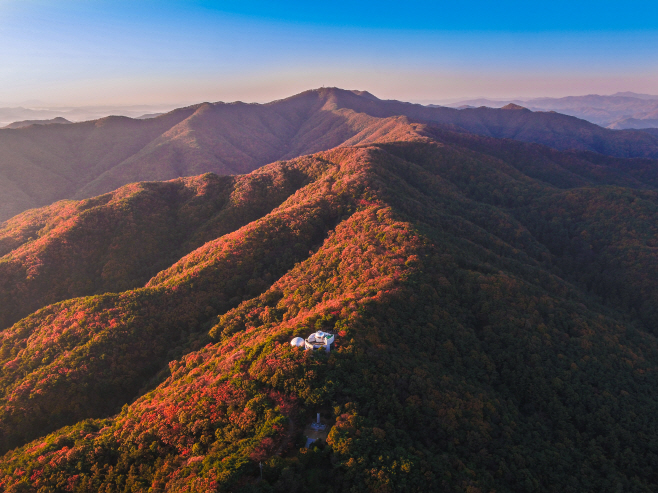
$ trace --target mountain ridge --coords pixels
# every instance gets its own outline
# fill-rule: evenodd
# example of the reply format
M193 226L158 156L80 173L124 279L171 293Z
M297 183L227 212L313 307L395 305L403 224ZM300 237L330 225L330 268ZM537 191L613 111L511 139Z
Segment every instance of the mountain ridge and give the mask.
M164 180L210 172L221 174L245 173L278 159L287 159L340 146L385 139L398 139L403 133L414 133L413 125L446 125L481 135L541 143L563 150L571 148L624 157L658 157L658 139L648 132L605 130L581 120L557 114L526 112L519 114L483 108L460 110L445 108L432 108L401 102L380 100L368 93L327 88L307 91L292 97L262 105L241 103L205 103L175 110L157 117L143 120L115 117L57 127L0 130L0 220L4 220L24 210L66 198L80 199L98 195L135 181Z
M610 129L631 128L635 129L644 128L650 125L649 121L656 118L656 113L658 109L658 96L628 92L603 95L593 94L581 96L570 96L558 98L502 99L498 100L483 98L461 100L448 106L457 108L486 106L487 107L498 108L510 103L528 107L534 111L555 111L583 119Z

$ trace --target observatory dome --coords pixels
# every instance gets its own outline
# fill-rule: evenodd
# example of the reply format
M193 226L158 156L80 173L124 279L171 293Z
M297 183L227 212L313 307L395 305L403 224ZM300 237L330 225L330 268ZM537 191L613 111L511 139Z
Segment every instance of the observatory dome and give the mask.
M299 337L294 337L296 338L293 338L290 344L292 345L290 346L303 347L305 346L305 342L303 338Z

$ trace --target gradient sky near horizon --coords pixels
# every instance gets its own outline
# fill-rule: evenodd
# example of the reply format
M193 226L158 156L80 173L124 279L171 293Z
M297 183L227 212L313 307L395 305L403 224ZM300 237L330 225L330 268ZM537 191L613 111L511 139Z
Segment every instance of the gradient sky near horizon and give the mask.
M625 2L562 0L533 2L509 0L493 2L470 0L444 2L421 0L411 2L334 0L329 2L202 1L0 0L0 104L17 104L37 100L60 105L179 104L207 101L269 101L322 85L368 90L379 97L424 102L483 96L496 98L604 94L625 91L658 94L658 2L631 0Z

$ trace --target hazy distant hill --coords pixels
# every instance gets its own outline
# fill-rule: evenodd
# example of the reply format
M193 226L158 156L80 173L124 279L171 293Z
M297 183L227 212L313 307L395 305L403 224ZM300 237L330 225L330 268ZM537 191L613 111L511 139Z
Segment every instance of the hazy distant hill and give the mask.
M605 127L614 129L633 128L645 128L652 125L643 120L654 120L658 118L658 96L639 94L627 92L605 96L597 95L575 96L560 98L540 98L525 100L494 100L484 98L460 101L449 105L450 107L483 106L498 108L510 103L522 105L532 110L549 111L555 111L580 118Z
M55 110L45 109L36 109L20 107L0 107L0 125L7 125L14 121L35 120L43 120L55 118L63 115Z
M0 487L3 491L160 492L189 491L446 492L481 491L654 491L658 482L658 338L658 167L655 160L615 158L583 150L563 152L536 144L475 135L430 124L394 122L392 127L410 130L396 139L342 147L275 163L242 177L202 176L168 182L133 184L94 199L62 202L12 218L0 234L4 288L0 311L18 300L30 314L0 333L0 446L9 452L0 459ZM332 353L311 354L290 347L290 338L331 329L337 336ZM325 444L304 449L303 429L319 411L331 429ZM521 118L534 113L511 109L474 114ZM308 118L306 100L293 100L298 115ZM361 94L346 95L351 104L366 110ZM377 105L381 117L401 103ZM340 112L338 96L330 104Z
M627 91L623 92L618 92L612 95L613 96L626 97L631 97L640 99L653 100L658 100L658 95L651 95L647 94L635 93L630 91Z
M430 108L416 104L380 100L366 92L329 88L305 92L290 98L266 104L224 103L206 103L176 110L158 117L140 120L123 117L110 117L88 122L0 130L0 221L26 209L46 205L63 198L84 198L108 192L128 183L147 180L164 180L210 172L224 175L247 173L267 163L345 145L400 139L415 132L414 124L431 122L486 136L542 143L560 149L588 150L620 157L658 158L658 139L645 132L606 130L582 120L559 114L517 110Z
M55 118L44 120L27 120L14 122L1 128L10 129L14 129L26 127L32 125L62 124L70 124L71 122L61 117L55 117Z
M141 115L137 117L135 118L137 119L147 119L154 118L163 114L165 113L148 113L146 114Z
M46 120L61 117L73 122L87 121L101 118L111 115L125 116L137 118L146 113L151 114L156 112L160 114L182 105L158 105L106 106L58 106L39 101L25 101L19 106L0 106L0 127L16 121L33 120Z
M654 128L658 128L658 118L648 118L644 119L630 118L626 118L616 121L608 126L608 128L615 129L639 129ZM658 110L654 113L658 115Z

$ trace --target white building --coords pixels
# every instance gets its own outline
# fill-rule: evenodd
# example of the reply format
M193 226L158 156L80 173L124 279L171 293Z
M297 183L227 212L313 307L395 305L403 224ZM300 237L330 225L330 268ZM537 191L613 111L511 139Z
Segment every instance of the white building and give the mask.
M312 350L323 349L328 353L335 338L334 334L327 333L322 331L317 332L313 333L305 340L300 337L295 337L290 344L294 347L305 347L306 350Z
M324 350L329 353L331 345L334 341L335 335L321 331L319 331L312 334L306 339L305 344L306 349L316 350L317 349L326 349Z

